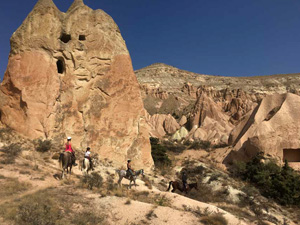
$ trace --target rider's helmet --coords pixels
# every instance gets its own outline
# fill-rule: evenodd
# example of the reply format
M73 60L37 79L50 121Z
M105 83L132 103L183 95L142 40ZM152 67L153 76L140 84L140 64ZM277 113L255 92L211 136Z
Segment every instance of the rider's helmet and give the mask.
M90 149L90 147L87 147L87 151L91 150Z
M71 139L71 137L67 137L67 140L70 141Z
M129 162L127 163L131 162L130 158L127 162Z

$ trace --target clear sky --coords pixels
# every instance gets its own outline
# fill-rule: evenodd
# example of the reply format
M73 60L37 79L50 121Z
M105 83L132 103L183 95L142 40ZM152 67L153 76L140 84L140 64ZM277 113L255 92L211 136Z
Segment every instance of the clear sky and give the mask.
M124 38L132 58L134 69L138 69L157 62L162 62L183 69L199 73L230 76L242 76L296 73L300 73L300 0L294 0L161 0L84 0L85 4L94 9L102 9L114 18L119 27ZM9 51L9 39L12 34L21 24L38 0L12 0L0 2L0 26L1 30L0 41L0 74L2 78L6 68ZM60 10L66 11L71 4L73 0L53 0Z

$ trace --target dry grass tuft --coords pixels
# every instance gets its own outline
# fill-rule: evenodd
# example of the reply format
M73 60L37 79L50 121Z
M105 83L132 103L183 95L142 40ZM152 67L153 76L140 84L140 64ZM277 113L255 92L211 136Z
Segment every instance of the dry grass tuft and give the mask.
M204 217L201 219L200 218L200 222L201 222L206 225L227 225L228 223L227 221L222 214L218 213L218 214L209 215Z
M145 184L148 188L149 189L151 190L152 188L152 184L150 180L149 181L149 177L148 179L145 175L143 178L142 176L142 182L143 180Z
M21 182L16 179L9 178L5 178L3 175L1 180L0 178L0 197L4 197L9 196L23 192L29 189L31 186L29 183Z

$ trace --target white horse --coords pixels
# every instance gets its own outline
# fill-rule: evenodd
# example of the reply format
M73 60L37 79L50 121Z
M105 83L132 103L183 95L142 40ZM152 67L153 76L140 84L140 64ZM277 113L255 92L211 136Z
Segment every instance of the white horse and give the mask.
M129 187L130 189L131 187L131 183L134 182L135 187L136 185L136 178L141 174L142 176L146 176L144 174L144 170L142 169L140 170L139 170L135 172L134 176L127 176L127 171L125 170L116 170L116 173L118 173L119 177L118 183L121 187L121 182L123 178L130 180Z
M81 170L82 170L84 175L87 175L89 171L90 169L91 171L91 165L89 159L85 158L84 158L82 162L82 166Z

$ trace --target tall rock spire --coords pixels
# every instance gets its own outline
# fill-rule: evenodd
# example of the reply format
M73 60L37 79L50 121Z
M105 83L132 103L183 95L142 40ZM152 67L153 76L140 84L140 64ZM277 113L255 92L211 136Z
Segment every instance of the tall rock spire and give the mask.
M38 0L38 1L34 7L34 9L41 7L52 7L57 9L57 8L53 1L51 0Z
M74 0L74 1L70 7L67 12L69 12L73 10L78 7L81 7L85 5L83 1L84 0Z

